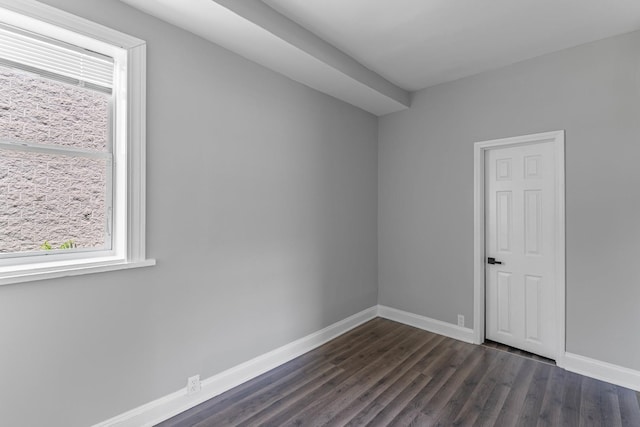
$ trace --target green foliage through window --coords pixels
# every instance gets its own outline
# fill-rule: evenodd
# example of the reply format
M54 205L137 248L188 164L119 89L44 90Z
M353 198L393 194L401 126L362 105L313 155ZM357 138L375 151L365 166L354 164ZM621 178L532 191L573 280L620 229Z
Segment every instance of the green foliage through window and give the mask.
M67 240L57 248L55 249L71 249L76 247L76 245L73 240ZM48 242L50 241L45 241L40 247L40 249L45 250L51 250L55 248Z

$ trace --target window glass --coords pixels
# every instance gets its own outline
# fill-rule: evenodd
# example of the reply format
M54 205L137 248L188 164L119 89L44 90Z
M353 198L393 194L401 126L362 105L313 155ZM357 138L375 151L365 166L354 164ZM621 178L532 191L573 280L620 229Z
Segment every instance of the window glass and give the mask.
M111 205L110 181L112 164L109 139L111 95L104 92L71 85L18 70L0 66L0 254L12 254L37 251L51 253L63 250L111 249L109 209Z

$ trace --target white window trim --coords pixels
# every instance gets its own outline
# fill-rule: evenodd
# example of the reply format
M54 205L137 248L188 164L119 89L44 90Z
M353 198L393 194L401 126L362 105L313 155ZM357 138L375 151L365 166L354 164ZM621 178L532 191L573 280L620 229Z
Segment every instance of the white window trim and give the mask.
M0 0L0 22L47 35L64 41L77 42L80 36L85 47L104 53L106 45L126 50L127 75L122 77L127 78L126 111L120 110L126 123L121 132L126 132L127 146L126 165L115 165L123 169L122 176L126 176L125 182L113 183L121 186L120 191L115 193L114 198L127 194L120 202L123 231L120 235L125 236L125 242L112 242L120 247L113 256L99 257L89 257L82 259L48 261L0 267L0 285L4 285L53 278L155 265L155 260L146 258L145 236L146 196L146 45L144 41L33 0Z

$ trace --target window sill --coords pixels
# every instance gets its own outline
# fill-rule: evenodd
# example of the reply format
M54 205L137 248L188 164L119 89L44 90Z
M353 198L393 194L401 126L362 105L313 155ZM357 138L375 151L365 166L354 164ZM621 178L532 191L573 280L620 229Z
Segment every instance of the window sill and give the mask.
M4 267L0 268L0 286L40 280L57 278L112 271L152 266L156 264L155 259L148 259L140 261L124 261L120 259L93 259L89 261L81 261L39 264L30 265L28 269L22 266L18 268L14 267Z

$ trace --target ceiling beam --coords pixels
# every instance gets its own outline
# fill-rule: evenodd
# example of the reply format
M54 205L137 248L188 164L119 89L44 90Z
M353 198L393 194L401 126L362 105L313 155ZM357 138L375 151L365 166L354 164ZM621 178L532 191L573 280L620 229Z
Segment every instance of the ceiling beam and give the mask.
M193 33L230 50L244 57L301 83L379 116L408 108L410 104L410 94L362 65L346 54L260 1L212 0L120 0L147 13Z

